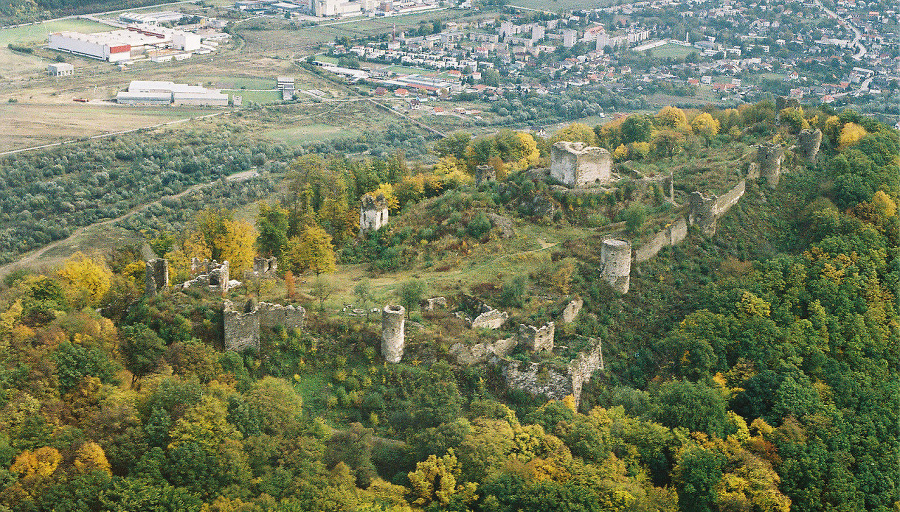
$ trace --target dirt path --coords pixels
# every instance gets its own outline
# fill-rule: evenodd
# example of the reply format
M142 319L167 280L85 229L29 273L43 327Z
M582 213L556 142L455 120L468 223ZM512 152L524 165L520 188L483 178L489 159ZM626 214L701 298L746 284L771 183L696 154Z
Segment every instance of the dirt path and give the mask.
M117 217L78 228L67 238L56 241L25 254L16 261L0 266L0 278L4 277L14 270L31 266L48 251L72 241L89 230L102 228L127 218L142 211L152 205L157 204L163 199L168 198L176 199L211 185L213 182L194 185L177 194L162 197L153 201L136 206L127 212ZM230 175L226 178L230 181L243 181L254 175L256 170L249 170Z

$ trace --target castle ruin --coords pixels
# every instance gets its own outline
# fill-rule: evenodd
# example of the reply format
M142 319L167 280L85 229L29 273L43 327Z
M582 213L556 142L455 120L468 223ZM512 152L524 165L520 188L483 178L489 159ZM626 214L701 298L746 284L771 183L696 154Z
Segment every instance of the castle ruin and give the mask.
M199 258L192 258L191 271L199 273L197 276L181 285L181 290L196 289L200 289L207 290L211 292L219 292L224 293L228 291L232 285L230 278L230 266L227 260L219 263L214 260L199 260Z
M611 169L612 159L610 153L605 149L597 147L591 147L579 142L559 141L551 147L551 165L550 176L569 187L581 187L592 184L609 182L611 178Z
M523 344L530 352L535 353L545 351L552 352L554 348L555 323L551 321L539 328L532 326L523 324L519 324L518 333L518 343Z
M620 240L608 239L603 241L601 248L602 277L607 282L619 293L624 294L628 292L630 281L631 253L631 246L629 242Z
M704 235L710 236L715 233L717 225L716 204L717 200L717 196L713 195L708 197L698 192L692 192L689 197L688 208L688 221L690 225L697 226Z
M475 179L476 185L489 181L496 181L496 169L491 165L477 165L475 171Z
M547 363L523 363L519 361L508 361L503 370L507 385L511 389L521 390L536 395L542 395L554 400L560 400L570 395L574 398L576 406L580 404L582 389L584 384L590 381L594 371L605 369L602 354L602 345L599 339L594 339L590 350L586 352L580 352L568 365L564 373Z
M770 187L774 188L778 184L780 177L781 167L784 157L784 150L782 146L770 143L757 145L756 162L759 168L759 174L761 178L766 178Z
M382 343L381 348L382 354L386 361L392 363L399 363L403 355L405 344L405 307L398 305L386 305L382 311Z
M252 273L258 277L268 278L275 277L277 270L277 258L275 257L266 258L256 256L258 257L254 257L253 268Z
M583 307L584 301L580 298L576 298L569 302L563 310L561 319L562 323L572 323L578 315Z
M367 232L379 230L388 223L389 217L389 212L387 202L384 196L380 194L376 197L368 193L362 196L360 210L360 236L362 236Z
M505 323L509 316L507 312L502 312L483 303L479 311L479 315L471 321L471 328L475 329L479 328L498 329Z
M798 136L798 141L796 147L797 151L803 158L809 162L815 162L819 151L822 139L822 132L818 129L813 130L805 129L800 132Z
M286 306L264 302L257 303L254 299L249 299L240 310L236 310L233 303L227 300L223 302L223 321L224 343L226 350L241 351L251 348L258 351L260 343L260 332L261 328L273 329L280 326L286 329L302 328L305 321L305 311L303 307L290 305Z
M169 277L168 260L159 258L147 261L145 267L145 295L150 296L154 296L160 291L167 289L169 285Z

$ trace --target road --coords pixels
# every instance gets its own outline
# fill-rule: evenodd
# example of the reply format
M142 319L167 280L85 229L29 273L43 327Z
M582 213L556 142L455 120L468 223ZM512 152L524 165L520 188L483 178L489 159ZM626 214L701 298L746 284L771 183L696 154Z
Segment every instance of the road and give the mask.
M163 198L178 198L208 186L213 183L201 183L188 188L179 193L136 206L127 212L117 217L78 228L67 238L56 241L25 254L17 260L0 267L0 277L4 277L17 268L28 267L49 250L72 241L87 230L101 228L115 223L142 211L151 205L159 203ZM229 175L226 179L230 181L242 181L248 179L256 174L257 170L249 170Z
M855 36L850 46L856 47L857 51L853 56L854 60L860 61L867 52L866 47L861 43L862 35L860 30L851 23L840 17L833 11L825 7L820 0L815 0L816 5L820 8L830 17L838 21L840 24L849 28L854 32Z

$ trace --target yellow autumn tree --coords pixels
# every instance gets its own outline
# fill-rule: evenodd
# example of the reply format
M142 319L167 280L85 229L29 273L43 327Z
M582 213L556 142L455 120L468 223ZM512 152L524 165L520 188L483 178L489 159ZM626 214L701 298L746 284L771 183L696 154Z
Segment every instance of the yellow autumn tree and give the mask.
M701 137L706 141L708 146L710 140L717 135L720 129L720 123L708 113L702 113L694 118L691 124L693 132Z
M846 149L854 145L866 135L867 131L861 126L855 123L849 122L845 124L841 130L839 138L839 148L842 150Z
M97 261L80 252L78 252L67 260L63 264L57 271L57 275L68 284L66 290L71 303L80 307L95 306L110 288L112 274L105 264Z
M380 195L383 196L391 213L396 213L399 209L399 202L396 196L393 185L389 183L382 183L374 190L368 193L376 198Z
M94 442L87 442L80 447L77 451L73 466L78 473L85 473L97 470L111 474L111 467L105 455L104 451L100 445Z
M445 456L439 458L431 454L426 461L417 463L416 470L408 473L410 483L411 493L414 497L413 504L424 508L434 503L444 506L448 505L452 497L457 494L462 494L462 503L474 501L477 484L471 483L456 485L460 475L460 467L452 447Z
M229 261L231 275L243 276L244 271L252 268L253 260L256 254L255 245L257 233L254 227L246 221L232 221L225 222L224 233L216 240L216 244L220 251L221 259Z
M665 106L656 115L656 121L659 126L678 130L687 128L688 125L685 113L679 108L671 106Z
M537 164L540 158L540 153L538 149L537 144L531 134L523 132L517 132L516 134L519 144L516 152L519 157L516 161L512 163L513 167L517 170L524 170Z
M19 474L23 479L31 477L50 477L56 470L62 459L59 451L51 447L42 447L32 451L26 450L19 454L11 466L10 471Z
M585 124L581 123L572 123L556 132L551 139L551 144L560 141L581 142L589 146L597 146L598 142L597 137L593 129Z
M310 270L318 275L324 273L330 273L336 271L336 263L332 238L324 229L316 225L307 227L299 237L294 237L289 240L285 251L285 255L289 269L295 272L302 273Z

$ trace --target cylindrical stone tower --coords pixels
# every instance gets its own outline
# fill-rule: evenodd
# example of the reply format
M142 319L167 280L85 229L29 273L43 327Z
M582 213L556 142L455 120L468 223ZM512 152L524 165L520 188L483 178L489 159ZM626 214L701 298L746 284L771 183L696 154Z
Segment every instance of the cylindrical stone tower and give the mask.
M381 348L382 354L386 361L393 363L399 363L403 356L405 341L405 307L398 305L386 305L382 312L382 344Z
M620 240L608 239L603 241L601 252L602 275L604 280L608 282L617 292L624 294L628 292L630 281L631 251L631 246L629 242Z

